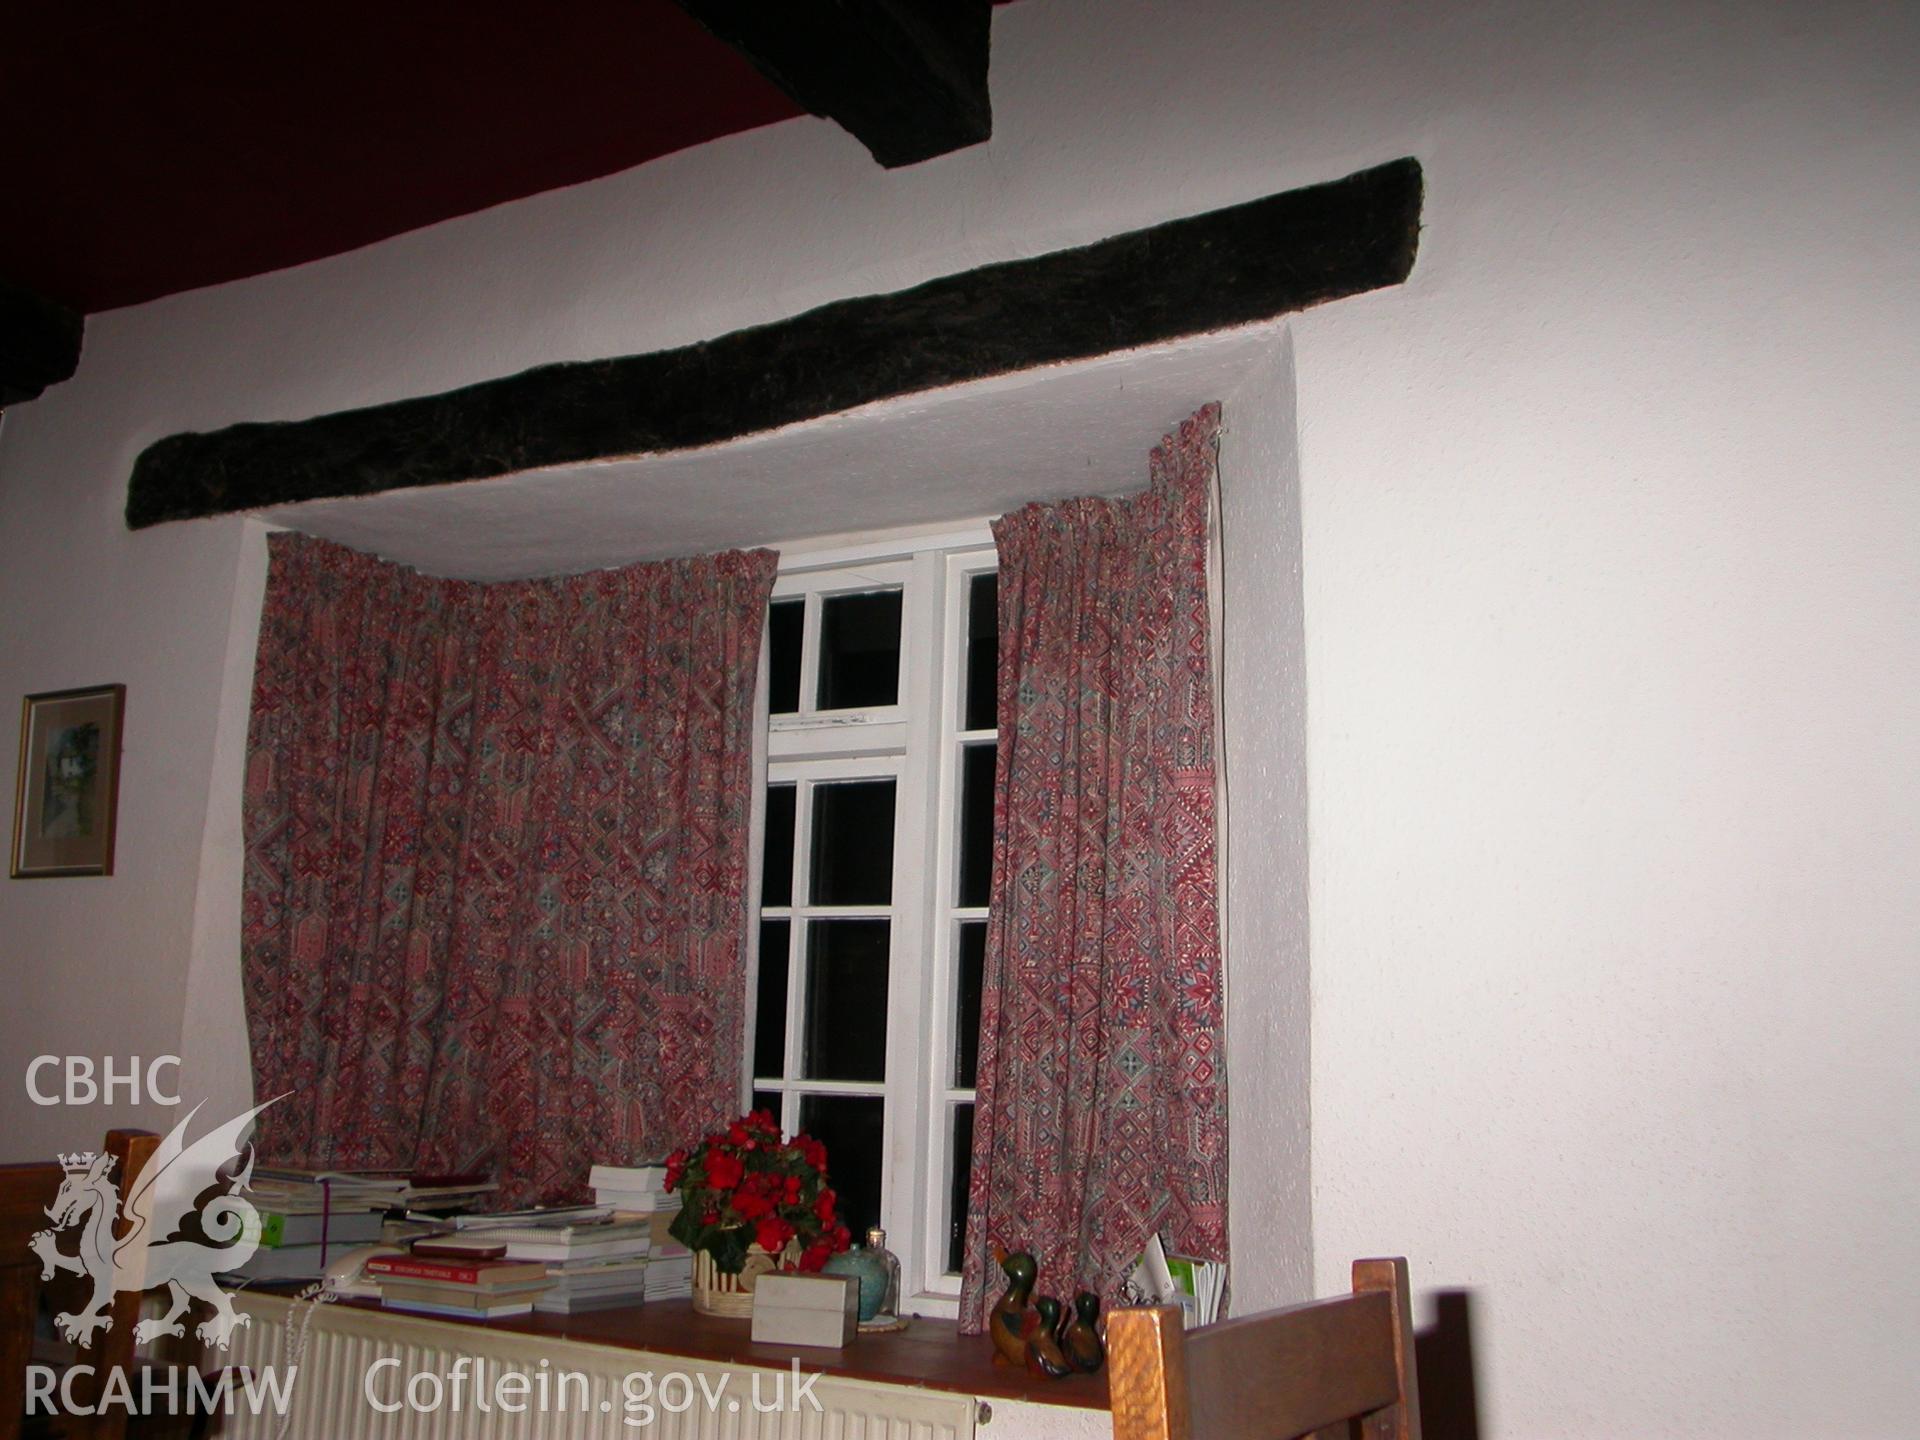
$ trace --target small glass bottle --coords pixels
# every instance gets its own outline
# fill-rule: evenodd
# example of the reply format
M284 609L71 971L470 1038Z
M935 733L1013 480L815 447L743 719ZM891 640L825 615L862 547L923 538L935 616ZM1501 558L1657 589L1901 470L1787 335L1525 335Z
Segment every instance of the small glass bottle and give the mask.
M898 1259L887 1246L885 1229L874 1225L867 1233L866 1248L883 1262L887 1278L877 1318L891 1319L898 1316L900 1307L901 1269Z

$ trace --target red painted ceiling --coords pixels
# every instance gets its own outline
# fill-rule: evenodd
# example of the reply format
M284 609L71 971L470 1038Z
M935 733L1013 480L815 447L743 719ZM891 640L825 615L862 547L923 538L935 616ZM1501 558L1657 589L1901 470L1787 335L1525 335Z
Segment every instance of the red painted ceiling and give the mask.
M88 313L319 258L493 204L619 171L664 154L801 113L784 94L667 0L337 0L323 7L270 0L81 0L11 6L0 41L0 277Z

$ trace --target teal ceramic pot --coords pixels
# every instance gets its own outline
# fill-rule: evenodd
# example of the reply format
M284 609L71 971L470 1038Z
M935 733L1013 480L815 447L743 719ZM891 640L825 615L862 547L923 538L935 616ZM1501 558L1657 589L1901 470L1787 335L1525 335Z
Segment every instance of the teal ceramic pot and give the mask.
M847 1250L829 1257L822 1268L824 1274L852 1276L858 1280L860 1291L858 1315L861 1323L871 1322L881 1310L888 1286L889 1272L883 1254L856 1244Z

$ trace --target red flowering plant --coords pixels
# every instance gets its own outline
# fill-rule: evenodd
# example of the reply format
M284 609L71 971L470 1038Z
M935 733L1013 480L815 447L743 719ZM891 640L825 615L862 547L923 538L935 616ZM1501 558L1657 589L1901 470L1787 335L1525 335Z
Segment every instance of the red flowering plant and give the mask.
M787 1140L770 1114L758 1110L733 1121L727 1128L668 1156L665 1186L681 1195L682 1207L669 1232L691 1250L708 1252L720 1273L739 1274L754 1243L776 1258L796 1239L802 1247L798 1269L818 1272L830 1255L848 1248L850 1233L837 1217L835 1193L828 1183L826 1146L803 1133Z

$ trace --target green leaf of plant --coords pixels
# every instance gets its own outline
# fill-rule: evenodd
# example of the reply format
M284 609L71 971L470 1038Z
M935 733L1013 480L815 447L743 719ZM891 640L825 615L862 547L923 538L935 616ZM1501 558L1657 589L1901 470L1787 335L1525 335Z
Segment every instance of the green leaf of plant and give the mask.
M744 1227L713 1227L705 1246L717 1270L726 1274L738 1274L743 1268L751 1242L750 1232Z

